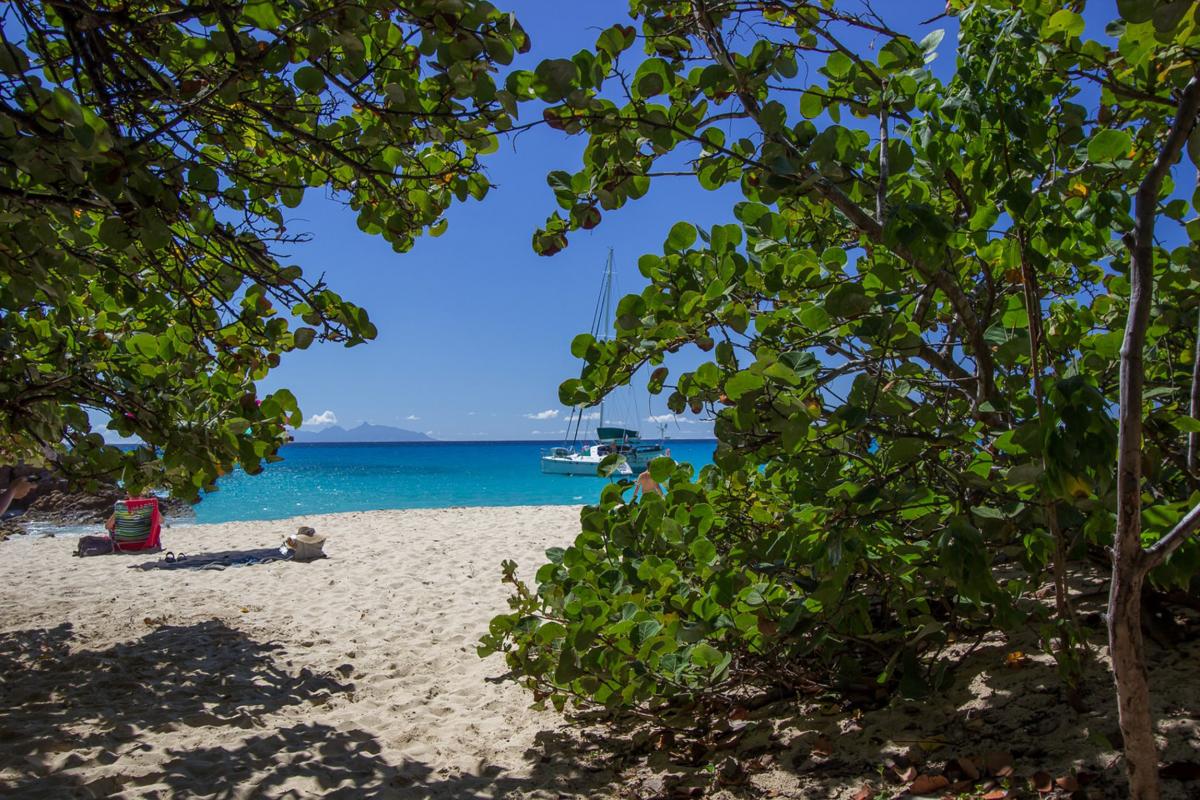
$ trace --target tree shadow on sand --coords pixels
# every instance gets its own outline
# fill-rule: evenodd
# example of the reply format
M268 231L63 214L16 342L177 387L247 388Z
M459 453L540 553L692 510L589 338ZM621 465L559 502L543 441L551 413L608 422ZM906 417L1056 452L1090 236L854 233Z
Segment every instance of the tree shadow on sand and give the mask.
M74 632L70 625L0 634L0 772L21 777L0 783L1 788L12 793L41 781L38 789L52 795L53 772L72 767L72 755L99 748L101 764L138 746L140 731L168 731L186 727L218 726L246 729L260 725L263 718L281 708L351 691L353 685L303 669L293 675L280 667L279 645L258 642L221 622L214 620L183 626L162 626L138 639L98 650L70 648Z
M564 754L555 734L543 733L538 738L543 750L531 750L526 756L536 762L530 775L519 777L508 776L500 766L481 763L474 772L464 773L446 769L437 770L423 762L407 758L393 764L381 755L382 746L372 735L361 730L344 730L321 724L309 723L295 725L248 738L235 750L221 747L175 752L160 780L170 786L173 794L186 794L204 785L206 795L217 798L264 797L302 798L306 797L420 800L438 798L500 798L525 795L538 789L547 796L565 796L572 791L581 769L571 758L539 759L539 754L547 751ZM587 785L597 787L604 776L593 776ZM574 788L578 796L587 796L587 789Z
M0 633L0 796L34 798L134 796L401 798L498 798L546 791L584 797L613 777L583 766L568 736L543 731L525 758L533 765L529 775L515 778L498 765L481 762L469 773L437 767L414 760L388 761L375 734L359 729L268 717L295 705L302 708L350 699L354 684L304 669L289 672L282 645L260 642L218 620L187 625L159 627L134 640L99 649L78 648L71 625ZM200 746L184 745L202 728L210 729ZM151 746L143 732L161 733L159 745Z

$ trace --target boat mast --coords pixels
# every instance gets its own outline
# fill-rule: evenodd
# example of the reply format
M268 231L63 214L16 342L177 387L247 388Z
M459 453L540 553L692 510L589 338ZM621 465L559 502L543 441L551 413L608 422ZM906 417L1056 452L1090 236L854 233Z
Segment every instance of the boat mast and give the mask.
M593 335L600 341L606 341L608 337L608 325L611 318L611 311L613 287L613 276L614 252L610 246L602 283L601 302L602 307L599 318L596 322L596 331ZM599 417L597 427L597 433L604 424L604 400L602 397L599 407Z
M590 333L597 341L606 341L608 328L607 323L610 318L612 308L614 249L610 248L594 312ZM584 408L574 407L568 425L568 434L575 427L571 439L572 446L576 445L583 428ZM603 426L604 404L603 398L599 405L599 427Z

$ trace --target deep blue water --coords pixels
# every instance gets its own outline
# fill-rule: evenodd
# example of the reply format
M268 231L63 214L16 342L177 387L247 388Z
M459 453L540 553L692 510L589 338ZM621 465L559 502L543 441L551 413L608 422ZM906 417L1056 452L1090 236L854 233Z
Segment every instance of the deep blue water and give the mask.
M281 451L284 461L269 465L256 477L237 472L221 478L218 491L207 495L195 508L198 523L214 523L238 520L271 520L299 515L384 509L433 508L460 506L568 505L595 502L607 479L543 475L539 466L540 455L555 443L533 442L435 442L387 444L291 444ZM710 463L715 441L668 440L673 459L699 467Z

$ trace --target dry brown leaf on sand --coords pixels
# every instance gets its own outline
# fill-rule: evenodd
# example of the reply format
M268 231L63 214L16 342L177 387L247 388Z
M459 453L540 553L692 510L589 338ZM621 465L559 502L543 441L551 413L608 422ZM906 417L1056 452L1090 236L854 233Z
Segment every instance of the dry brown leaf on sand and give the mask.
M1055 787L1053 778L1049 773L1042 771L1036 771L1030 778L1030 783L1036 791L1042 794L1047 794L1053 791Z
M949 781L945 776L922 774L917 777L908 787L909 794L920 795L932 794L939 791L949 786Z
M974 760L967 757L960 757L955 762L965 777L973 781L978 780L981 774L979 769Z
M824 756L828 756L832 754L834 749L833 744L827 737L818 737L813 743L812 748L812 752L818 755Z
M987 770L992 776L999 777L1009 776L1012 772L1013 759L1011 753L1006 751L991 751L985 756L984 761Z
M853 795L852 800L868 800L872 797L873 791L869 784L865 784Z
M1009 797L1009 792L1005 789L994 789L982 795L982 800L1007 800Z
M1005 664L1010 668L1019 668L1025 665L1029 658L1021 651L1014 651L1007 654L1005 660Z
M1080 782L1072 775L1066 775L1056 779L1055 784L1058 788L1066 792L1076 792L1080 787Z

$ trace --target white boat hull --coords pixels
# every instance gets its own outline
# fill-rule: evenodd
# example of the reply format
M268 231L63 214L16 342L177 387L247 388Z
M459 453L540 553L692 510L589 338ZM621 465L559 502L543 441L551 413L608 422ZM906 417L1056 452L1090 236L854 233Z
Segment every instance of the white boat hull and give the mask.
M598 459L588 456L543 456L541 460L541 473L571 476L577 476L598 477L598 469L602 459ZM616 469L617 474L629 475L634 473L628 464L622 464Z
M558 448L541 458L541 470L543 474L574 475L596 477L599 465L609 453L609 446L592 446L581 452L572 451L567 448ZM624 453L625 461L617 467L616 474L623 475L636 475L647 470L651 460L665 454L659 446L633 452L631 447Z

